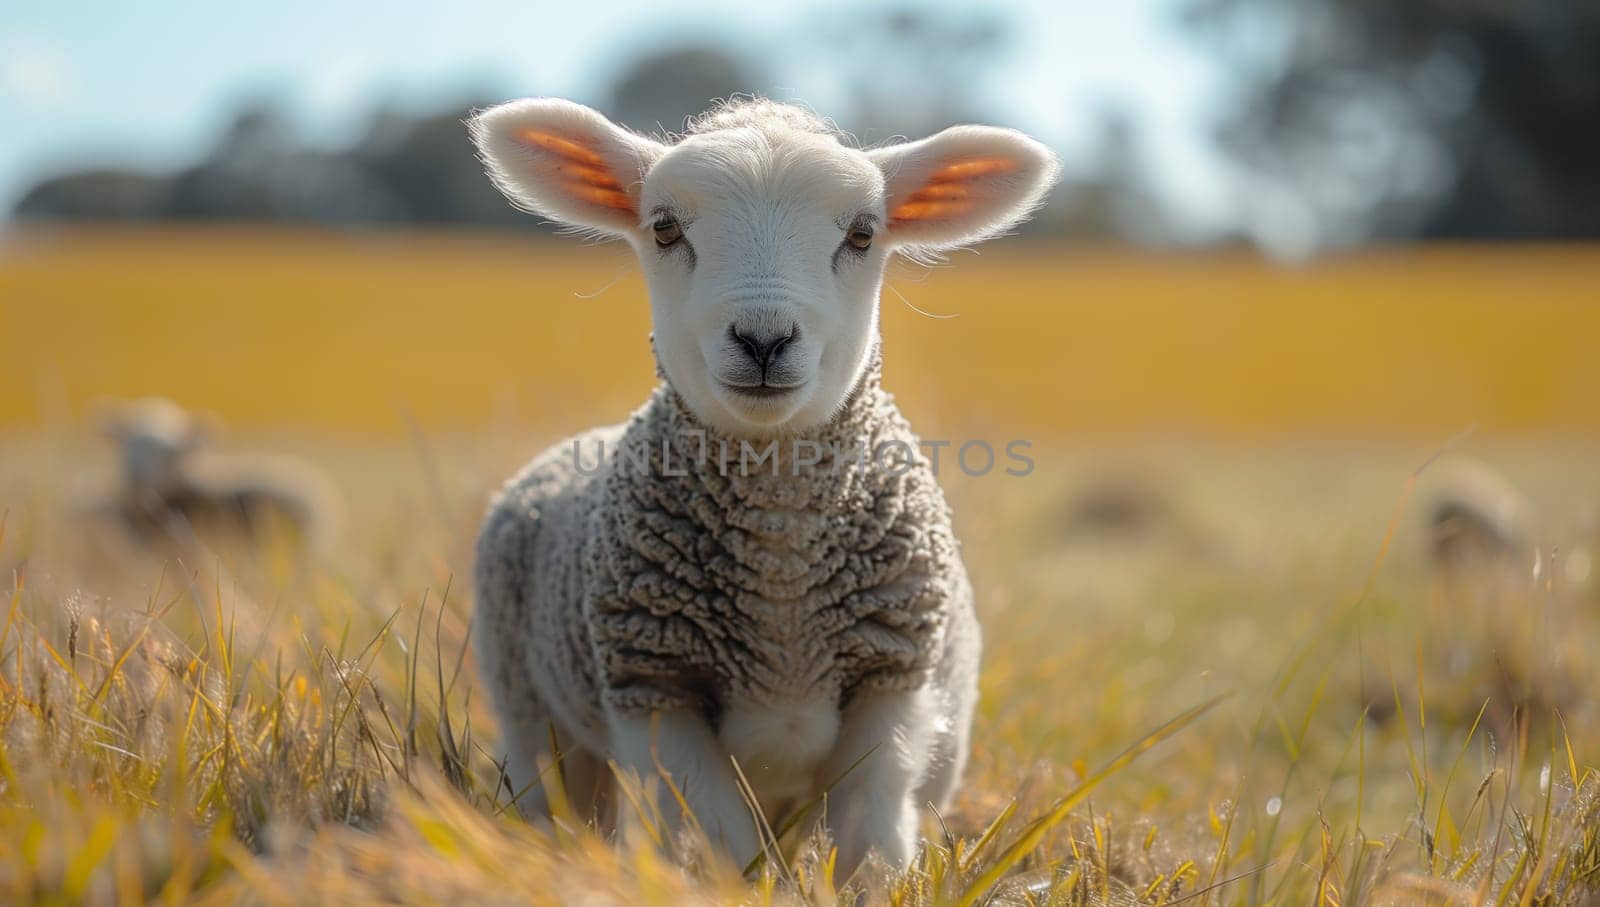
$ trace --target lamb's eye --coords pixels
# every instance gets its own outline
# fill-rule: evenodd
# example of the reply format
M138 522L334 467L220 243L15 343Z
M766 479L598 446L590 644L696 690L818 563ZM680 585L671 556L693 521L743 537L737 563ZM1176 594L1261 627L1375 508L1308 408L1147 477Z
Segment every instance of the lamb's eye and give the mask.
M654 222L653 231L655 240L660 247L670 246L682 239L683 235L682 227L674 217L662 217Z
M846 241L855 249L863 251L867 250L871 245L874 235L872 228L867 225L858 225L851 228L846 237Z

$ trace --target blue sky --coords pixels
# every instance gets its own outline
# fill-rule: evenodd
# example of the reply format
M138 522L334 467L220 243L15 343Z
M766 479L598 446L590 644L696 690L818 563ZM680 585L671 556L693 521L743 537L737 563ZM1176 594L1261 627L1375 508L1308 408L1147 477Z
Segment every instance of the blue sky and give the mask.
M843 17L860 7L836 3L813 7L712 0L674 6L593 1L558 4L488 0L428 4L371 0L109 3L80 0L13 0L0 15L0 174L0 210L7 208L34 177L80 165L122 163L159 168L190 160L208 145L241 99L269 96L284 101L305 135L328 143L354 140L377 100L421 110L487 88L511 96L546 94L598 102L618 68L642 45L706 36L760 51L790 94L826 113L840 90L827 71L824 53L796 47L794 36L820 17ZM1069 173L1085 156L1096 115L1109 103L1130 107L1144 131L1156 186L1182 219L1197 229L1226 222L1229 176L1207 133L1227 86L1215 64L1176 23L1172 0L1013 0L991 4L1014 20L1016 41L989 81L997 117L1031 131L1060 150Z

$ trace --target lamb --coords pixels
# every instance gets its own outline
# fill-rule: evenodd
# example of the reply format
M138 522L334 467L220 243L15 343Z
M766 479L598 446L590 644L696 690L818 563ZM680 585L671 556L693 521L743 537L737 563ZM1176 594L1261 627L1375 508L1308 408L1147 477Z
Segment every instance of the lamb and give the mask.
M981 635L946 504L918 440L881 384L878 298L886 263L896 253L923 259L1005 232L1038 206L1056 174L1054 155L1035 140L1007 129L959 125L920 141L869 150L854 149L829 123L798 107L757 99L728 102L692 121L687 134L663 142L629 132L587 107L556 99L525 99L480 112L469 125L490 176L513 203L574 230L630 242L648 280L659 388L625 424L592 430L546 451L510 480L490 506L477 546L474 651L502 728L509 785L528 817L547 816L555 746L567 799L608 828L618 799L607 760L648 780L667 773L711 843L742 864L761 850L758 826L739 789L740 771L771 821L828 790L826 821L846 875L874 853L891 866L906 867L914 853L921 804L947 805L963 771L976 696Z
M1484 462L1464 457L1454 457L1438 464L1428 511L1431 553L1436 569L1446 573L1490 566L1525 572L1532 566L1537 548L1533 506L1510 481Z
M214 432L208 419L194 416L166 398L146 398L134 401L103 404L98 419L102 432L119 446L121 485L94 509L109 515L132 540L145 547L183 548L196 541L215 543L231 539L259 546L277 532L285 533L301 550L314 551L327 542L336 507L324 481L296 462L200 457Z

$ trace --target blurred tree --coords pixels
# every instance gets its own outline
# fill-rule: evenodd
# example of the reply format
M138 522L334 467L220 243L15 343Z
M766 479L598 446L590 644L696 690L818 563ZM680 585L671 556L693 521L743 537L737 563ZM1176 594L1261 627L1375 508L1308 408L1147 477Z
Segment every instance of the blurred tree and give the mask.
M453 105L441 112L418 116L384 113L376 116L366 136L350 151L350 157L394 199L398 209L395 219L444 224L476 224L502 226L534 226L538 221L514 209L486 177L469 140L463 123L474 108L494 103L486 100L480 104Z
M1348 243L1371 237L1534 238L1600 236L1600 3L1583 0L1188 0L1187 22L1214 42L1245 85L1238 109L1222 123L1221 142L1258 182L1240 200L1256 231L1302 236L1311 243Z
M171 193L172 178L165 174L149 174L113 169L90 169L49 177L41 180L28 189L15 205L16 217L55 220L145 220L154 217L165 205Z
M239 112L203 159L170 175L147 175L111 169L70 173L44 180L24 195L14 211L19 218L60 219L223 219L348 224L418 221L432 223L537 226L537 221L514 210L484 177L462 124L472 108L465 103L422 116L380 113L365 136L348 150L306 148L292 132L286 119L271 105L250 104Z
M1011 41L1010 24L996 12L976 6L949 11L903 6L877 10L850 7L850 16L828 15L818 22L819 39L805 44L827 55L827 65L842 81L843 103L837 121L867 145L899 135L916 138L960 122L986 122L993 119L990 100L983 95L987 76Z
M705 45L673 48L649 54L632 63L621 73L612 89L607 112L620 123L643 132L682 131L688 118L702 112L716 99L724 99L736 93L750 94L765 90L765 80L752 64L719 47Z
M1082 238L1116 237L1146 244L1171 242L1162 205L1151 189L1145 152L1145 140L1133 115L1124 107L1108 105L1097 114L1097 136L1095 148L1086 159L1071 166L1058 191L1062 201L1039 215L1042 226Z
M155 216L176 218L271 220L277 215L268 178L271 163L281 158L294 145L287 119L271 101L248 101L238 110L205 159L175 175L167 199Z
M151 216L165 218L285 221L344 224L404 219L404 205L368 167L348 153L303 148L285 115L271 102L246 105L235 117L204 160L175 174L165 203Z

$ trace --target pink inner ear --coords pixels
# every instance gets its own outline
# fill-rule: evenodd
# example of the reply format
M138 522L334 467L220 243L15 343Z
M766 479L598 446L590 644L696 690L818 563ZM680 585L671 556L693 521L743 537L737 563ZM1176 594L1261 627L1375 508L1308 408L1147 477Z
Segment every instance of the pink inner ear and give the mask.
M633 200L613 174L603 157L592 149L565 137L525 127L515 133L516 140L529 149L555 156L554 169L561 179L561 189L573 197L592 204L622 212L632 217L637 217Z
M890 212L890 228L911 222L955 216L969 211L977 202L973 197L975 184L983 178L1015 171L1019 166L1014 160L1003 158L980 158L947 165L933 172L923 186L908 196Z

